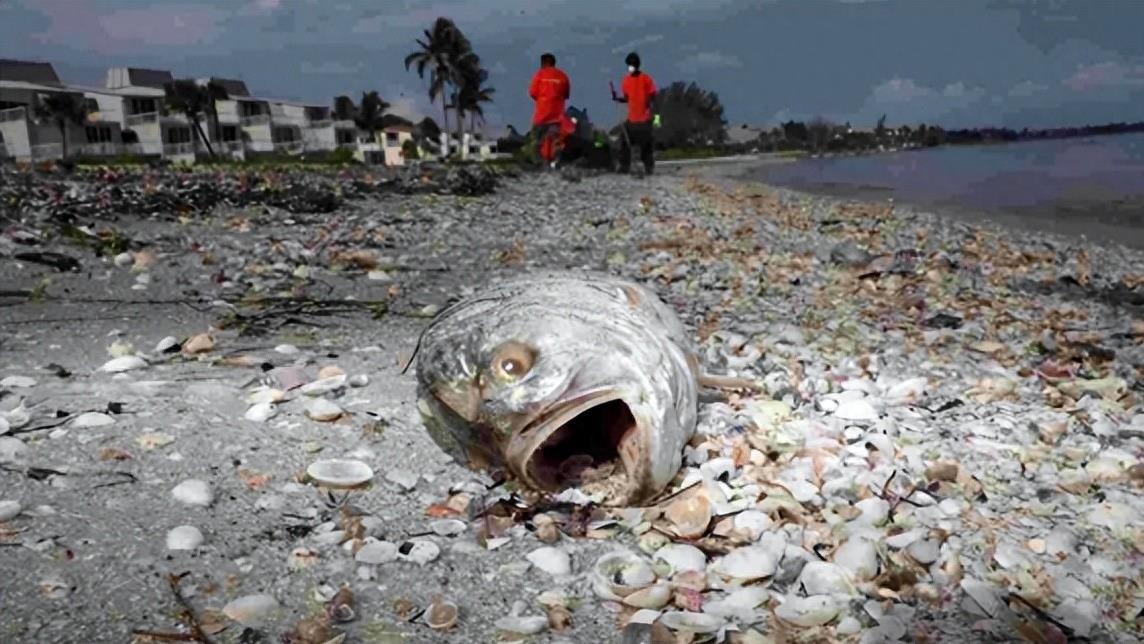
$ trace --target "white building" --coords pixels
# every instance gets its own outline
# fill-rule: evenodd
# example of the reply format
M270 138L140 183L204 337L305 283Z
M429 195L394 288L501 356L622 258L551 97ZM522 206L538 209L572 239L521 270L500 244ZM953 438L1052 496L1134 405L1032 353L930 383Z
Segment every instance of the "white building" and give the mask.
M177 162L194 162L196 149L193 126L184 114L169 112L165 107L165 84L175 80L169 71L137 68L113 68L108 70L104 89L85 88L85 93L99 104L100 120L107 123L118 122L124 134L124 151L130 155L157 156Z
M105 128L95 125L90 115L83 124L66 122L62 134L58 123L38 115L38 108L45 98L53 94L71 94L82 99L85 93L63 85L50 63L0 59L0 158L10 158L26 162L59 159L64 155L65 139L68 156L91 155L104 156L117 153L116 134L110 127ZM95 105L89 105L89 112L94 110Z

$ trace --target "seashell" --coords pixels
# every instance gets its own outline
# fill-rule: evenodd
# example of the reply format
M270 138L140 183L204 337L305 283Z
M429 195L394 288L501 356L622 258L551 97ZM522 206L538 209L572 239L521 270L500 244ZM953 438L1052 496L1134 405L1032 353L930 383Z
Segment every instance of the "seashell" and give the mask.
M591 576L593 589L600 598L617 601L630 594L655 582L656 576L650 565L637 555L626 551L615 551L599 558L593 567Z
M254 422L265 422L276 415L277 410L274 404L266 402L262 402L253 405L245 412L244 417L246 420Z
M23 508L20 502L15 500L0 500L0 522L8 521L14 518L20 514Z
M6 434L10 431L11 427L10 423L7 419L6 414L0 412L0 435Z
M199 547L204 541L204 537L201 531L197 527L189 525L183 525L172 529L167 533L166 540L166 546L168 550L193 550Z
M654 558L665 562L671 567L671 574L689 571L705 571L707 564L707 557L699 548L686 544L679 544L671 543L662 547L655 552Z
M347 376L343 373L337 375L324 377L301 386L300 391L303 395L310 396L319 396L336 391L346 386Z
M841 611L841 606L829 595L813 595L808 597L786 596L782 604L775 608L774 613L778 618L793 625L805 627L820 626L828 623L835 619Z
M527 555L526 559L534 566L554 576L565 576L571 574L571 560L569 555L564 549L548 546L535 549Z
M397 545L391 542L374 540L364 544L354 555L355 561L370 565L378 565L394 561L398 558L399 554Z
M940 545L936 540L930 539L924 539L913 542L906 549L907 553L916 561L921 564L926 565L930 564L937 560L940 549Z
M770 598L771 592L766 588L756 585L752 585L736 589L722 599L711 601L706 601L703 606L703 612L729 621L744 622L753 622L758 621L759 613L758 607Z
M436 559L440 553L440 548L434 542L426 540L411 540L403 543L398 550L398 556L400 559L421 565L428 563Z
M638 546L645 554L652 555L660 549L671 543L671 539L666 535L657 531L648 531L641 535L638 541Z
M494 625L497 629L511 633L527 635L540 633L548 628L548 618L543 616L506 616L497 620Z
M837 564L823 561L810 561L804 565L799 575L797 583L803 588L808 595L853 595L858 591L852 582L848 571Z
M371 480L375 476L373 471L365 462L349 459L324 459L312 463L307 469L307 476L324 486L334 488L351 488L359 486Z
M688 611L670 611L663 614L658 621L671 630L699 633L714 633L722 629L727 622L713 615Z
M706 493L702 491L687 498L676 500L666 508L664 515L672 523L672 527L678 536L685 538L696 538L704 535L711 520L711 503Z
M33 378L25 376L8 376L0 380L0 387L19 388L29 388L34 387L38 382Z
M19 438L7 436L0 436L0 463L9 463L18 461L23 459L28 450L27 445Z
M638 590L629 594L622 599L623 604L637 608L652 609L657 609L666 605L670 600L673 593L671 585L664 583L657 583L657 584Z
M318 553L308 548L302 547L296 547L288 554L287 561L287 568L293 571L303 570L312 566L317 562L318 557Z
M364 374L355 374L357 375L350 376L348 380L348 384L352 387L358 388L367 386L369 383L369 377Z
M718 559L713 565L714 572L726 577L745 580L760 579L772 576L775 572L783 550L776 552L774 548L763 545L752 545L737 549Z
M774 524L773 520L765 513L755 510L746 510L734 516L734 527L736 531L741 531L747 535L751 541L757 541L764 532L772 528Z
M71 423L73 427L82 428L90 428L110 425L115 423L115 419L107 414L96 412L86 412L76 417Z
M453 602L437 597L428 606L424 618L427 625L434 630L447 630L453 627L456 623L458 618L459 612L458 606Z
M173 336L166 336L159 341L155 346L152 353L161 354L169 351L178 345L178 339Z
M237 598L229 602L223 607L222 612L231 619L245 626L257 628L270 620L280 607L278 602L273 596L266 594L253 594Z
M336 365L328 365L319 369L318 374L319 379L331 378L346 375L344 370Z
M305 407L305 412L306 416L313 420L320 422L329 422L337 419L343 414L343 410L336 403L324 398L317 398L308 403Z
M189 479L179 484L171 490L172 496L178 501L187 505L202 507L208 507L213 501L213 492L210 488L209 484L204 481L196 479Z
M846 541L834 551L832 557L833 561L852 575L854 579L861 581L872 579L878 572L878 559L875 544L869 539L862 537L852 537Z
M98 370L102 372L115 373L119 373L146 367L148 364L143 358L136 356L122 356L111 360L103 364Z
M431 531L440 536L454 536L462 533L468 528L465 522L455 519L438 519L430 522L429 526Z
M858 421L873 421L879 418L878 410L868 401L864 399L856 399L854 400L843 400L833 412L834 416L843 420Z
M213 351L215 344L213 337L208 333L202 333L191 337L183 344L181 352L186 355L192 355Z

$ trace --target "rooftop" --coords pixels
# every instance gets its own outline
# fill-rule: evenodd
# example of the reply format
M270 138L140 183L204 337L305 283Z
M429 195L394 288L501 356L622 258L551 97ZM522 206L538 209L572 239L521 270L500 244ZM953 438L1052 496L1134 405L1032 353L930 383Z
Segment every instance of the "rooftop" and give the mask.
M0 59L0 81L8 82L19 81L44 85L60 85L61 82L51 63L35 61L27 61L11 59Z

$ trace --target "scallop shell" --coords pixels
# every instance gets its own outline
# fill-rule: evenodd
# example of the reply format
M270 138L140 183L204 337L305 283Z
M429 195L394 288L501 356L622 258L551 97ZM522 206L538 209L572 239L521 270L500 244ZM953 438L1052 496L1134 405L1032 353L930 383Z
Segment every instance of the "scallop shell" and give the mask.
M334 488L351 488L363 485L374 477L374 471L364 462L352 459L325 459L312 463L307 469L307 476L324 486Z
M626 551L617 551L602 556L595 564L591 573L593 589L600 598L618 601L636 591L651 585L656 581L656 575L649 564L637 555Z
M430 604L425 613L425 621L433 630L448 630L456 624L459 612L458 606L453 602L439 598L435 598Z

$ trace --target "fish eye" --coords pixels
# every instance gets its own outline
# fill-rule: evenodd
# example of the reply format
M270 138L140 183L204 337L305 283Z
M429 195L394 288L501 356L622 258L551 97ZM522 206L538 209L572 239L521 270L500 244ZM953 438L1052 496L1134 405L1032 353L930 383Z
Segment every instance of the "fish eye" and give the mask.
M535 361L536 353L534 349L522 343L514 341L510 341L501 345L494 351L491 364L494 374L503 379L514 380L521 378L530 371Z

